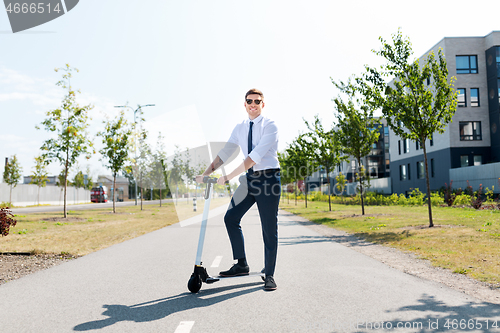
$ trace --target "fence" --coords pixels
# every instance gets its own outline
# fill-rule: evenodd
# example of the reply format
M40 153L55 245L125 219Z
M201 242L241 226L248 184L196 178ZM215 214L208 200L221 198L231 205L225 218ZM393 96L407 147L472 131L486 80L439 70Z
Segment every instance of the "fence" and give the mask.
M38 205L38 186L30 184L21 184L12 189L12 204L15 206L19 206ZM40 188L40 204L63 205L64 201L64 188L56 186L48 186ZM67 204L90 203L90 191L84 189L67 186ZM5 183L0 183L0 202L9 202L10 190L10 186Z
M484 189L488 187L490 190L494 185L494 193L500 193L500 186L499 182L500 172L500 163L490 163L492 164L487 164L451 169L449 171L449 179L453 181L452 187L465 189L467 186L467 181L469 181L469 185L473 187L474 191L478 189L481 183Z

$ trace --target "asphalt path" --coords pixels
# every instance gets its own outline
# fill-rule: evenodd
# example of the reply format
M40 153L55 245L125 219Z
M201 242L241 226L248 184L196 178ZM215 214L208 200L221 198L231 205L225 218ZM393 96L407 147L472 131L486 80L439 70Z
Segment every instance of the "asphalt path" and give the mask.
M45 212L60 212L64 211L64 206L43 206L20 208L12 208L11 210L13 214L25 214ZM108 202L106 203L91 203L87 204L67 205L67 211L72 210L87 210L92 209L113 208L113 202ZM116 202L116 207L132 206L135 205L135 201L125 201L121 202ZM154 201L147 200L143 200L143 205L159 204L161 200L152 200ZM174 202L174 199L163 199L162 203L170 202ZM141 204L140 199L137 204L137 206Z
M178 223L63 264L7 283L0 287L0 323L2 332L65 332L84 331L107 332L397 332L500 332L495 323L500 326L500 306L483 302L442 285L403 273L317 233L307 226L296 221L293 215L281 214L279 220L279 240L278 261L275 278L279 289L267 293L259 276L225 279L211 285L204 284L198 294L192 294L187 289L187 282L193 269L200 227L199 223ZM203 255L204 265L212 276L232 265L230 246L223 222L223 210L218 209L209 219ZM260 271L263 265L263 247L260 223L255 206L243 217L242 226L245 236L248 262L252 271Z

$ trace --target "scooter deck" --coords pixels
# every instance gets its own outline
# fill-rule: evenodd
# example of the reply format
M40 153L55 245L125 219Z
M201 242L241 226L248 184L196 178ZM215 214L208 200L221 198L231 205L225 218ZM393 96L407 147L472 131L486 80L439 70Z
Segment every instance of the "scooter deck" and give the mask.
M250 272L250 273L245 275L227 276L223 276L209 277L206 282L210 284L218 281L224 279L240 278L251 277L260 277L263 279L265 278L265 274L260 272Z

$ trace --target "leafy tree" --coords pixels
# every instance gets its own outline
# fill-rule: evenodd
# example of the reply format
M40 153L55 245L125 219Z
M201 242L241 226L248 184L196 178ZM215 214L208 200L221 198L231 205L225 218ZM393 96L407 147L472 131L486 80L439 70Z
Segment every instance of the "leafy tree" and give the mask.
M289 146L285 151L286 155L285 165L287 169L288 173L290 173L289 177L295 179L296 183L300 180L304 180L314 172L314 170L319 166L314 164L317 162L309 157L313 153L308 151L309 146L304 138L304 135L299 135ZM307 197L308 189L306 183L305 190L305 206L307 209ZM280 163L281 166L281 160Z
M125 118L125 114L122 110L119 117L113 120L109 119L107 121L103 121L105 127L104 131L99 132L98 135L102 138L102 142L104 146L100 151L101 156L100 160L111 170L113 177L113 213L116 213L116 176L123 168L128 158L129 150L129 141L132 134L132 128L128 126L127 122Z
M84 179L84 175L82 171L78 169L80 168L79 167L77 164L77 172L75 175L71 184L72 185L75 187L77 198L77 202L79 201L78 194L78 188L84 188L85 186Z
M83 185L86 190L92 190L93 186L93 180L90 169L90 166L87 166L86 171L87 179L87 183Z
M362 104L358 107L355 106L354 99L356 99L358 89L350 82L346 84L342 83L336 83L332 80L334 85L346 93L348 97L348 101L344 101L340 96L334 99L335 105L337 112L337 119L338 123L337 138L342 147L342 152L347 155L354 157L357 162L357 169L356 173L359 182L359 186L362 210L362 215L365 215L364 204L364 189L367 179L365 170L361 163L361 159L366 156L371 152L373 144L378 140L379 134L373 115L374 109L368 104ZM362 103L362 96L357 101Z
M339 164L341 161L346 159L346 156L342 156L341 151L342 153L341 147L335 133L334 129L326 130L323 126L317 114L315 117L314 123L311 124L305 120L304 120L310 132L303 134L303 146L308 155L308 159L316 162L316 166L322 166L326 169L328 187L329 209L331 212L331 197L330 174L331 171L334 166Z
M182 180L182 176L184 173L184 165L181 153L178 146L175 146L176 148L174 152L174 155L171 161L171 168L169 174L169 183L175 186L176 188L176 202L177 204L178 192L178 187L180 182L181 184Z
M67 90L67 93L64 97L60 108L46 112L47 118L41 123L47 131L55 133L56 136L43 142L41 149L46 152L44 155L50 162L57 160L64 168L64 218L68 217L66 208L67 200L67 187L68 171L76 162L78 158L82 155L89 159L93 150L93 142L89 140L87 131L89 118L88 113L94 107L90 105L80 106L76 101L76 91L73 90L70 83L73 71L79 71L68 64L63 68L55 69L56 73L60 70L64 71L61 80L55 84ZM37 125L36 129L41 129Z
M43 155L39 155L34 158L35 160L35 165L33 169L33 173L31 175L31 184L34 184L38 186L38 192L37 196L38 200L38 205L40 205L40 201L39 197L40 193L40 189L41 187L45 187L48 180L48 173L46 168L48 164L47 160L45 159Z
M164 165L166 158L165 146L164 142L164 138L160 131L159 133L156 146L156 150L152 157L152 174L153 188L159 189L160 199L160 208L162 205L162 189L167 189L168 194L168 185L165 179L165 172Z
M336 177L336 188L341 194L341 200L343 203L343 194L345 187L347 180L346 182L346 178L340 171Z
M137 182L140 187L141 199L141 211L143 208L143 201L144 193L143 188L151 188L150 178L151 164L151 159L152 155L151 148L146 141L148 134L146 130L142 129L140 132L138 143L139 154L134 164L134 174L137 175Z
M445 58L441 49L438 50L437 58L432 50L425 58L422 65L418 59L410 60L413 53L409 39L402 36L401 30L392 36L392 46L381 37L382 49L373 52L384 59L385 63L378 69L366 66L366 71L362 79L358 80L362 88L362 93L368 102L381 109L389 125L397 135L404 139L416 141L423 147L426 179L429 219L429 227L433 227L430 187L427 154L425 142L436 132L443 133L447 125L451 122L457 106L456 92L453 88L454 77L448 78L448 72ZM384 78L394 78L392 83L386 83Z
M10 186L9 204L12 205L12 189L16 187L18 183L21 178L22 169L16 155L12 155L6 164L4 169L3 178L4 182Z
M294 180L293 176L293 172L292 168L288 165L288 155L286 151L286 150L283 152L277 152L277 156L279 161L281 172L280 171L281 177L280 175L282 185L286 185L290 183ZM282 195L283 199L284 201L284 195Z

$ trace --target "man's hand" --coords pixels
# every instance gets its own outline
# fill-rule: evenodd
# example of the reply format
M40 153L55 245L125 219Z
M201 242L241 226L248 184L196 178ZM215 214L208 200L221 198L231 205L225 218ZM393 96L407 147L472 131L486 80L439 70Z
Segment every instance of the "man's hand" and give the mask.
M207 176L202 175L197 175L195 178L196 182L199 183L203 183L204 176L205 177Z
M218 185L225 185L225 183L229 182L230 178L227 176L223 176L219 178L217 182Z

